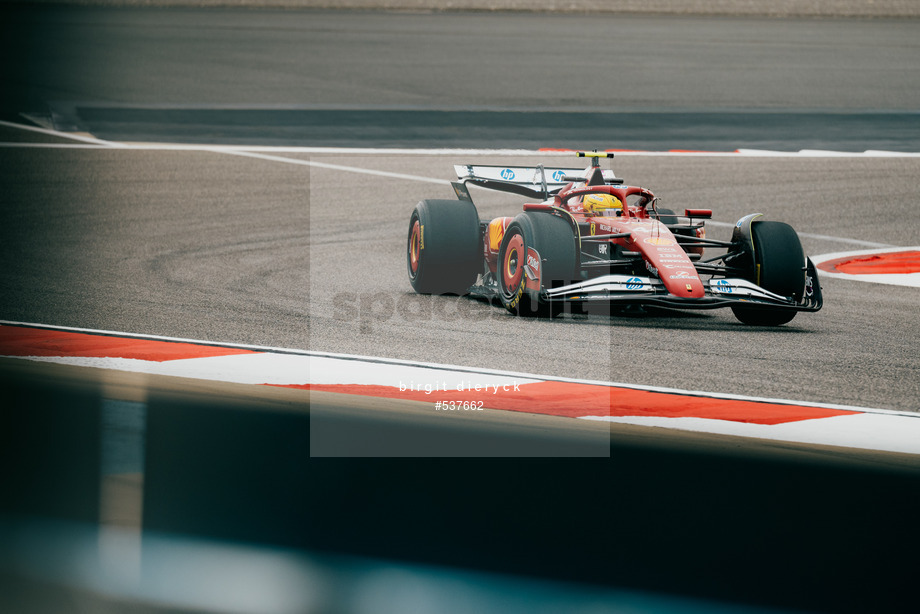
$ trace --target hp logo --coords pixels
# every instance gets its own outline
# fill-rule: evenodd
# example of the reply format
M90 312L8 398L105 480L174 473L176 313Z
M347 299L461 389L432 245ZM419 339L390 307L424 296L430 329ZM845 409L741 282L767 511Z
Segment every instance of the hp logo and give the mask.
M506 168L501 171L501 175L502 179L510 181L514 179L515 175L514 171L510 168Z
M627 280L626 285L627 289L632 290L639 290L643 288L644 284L640 278L636 277L632 277Z

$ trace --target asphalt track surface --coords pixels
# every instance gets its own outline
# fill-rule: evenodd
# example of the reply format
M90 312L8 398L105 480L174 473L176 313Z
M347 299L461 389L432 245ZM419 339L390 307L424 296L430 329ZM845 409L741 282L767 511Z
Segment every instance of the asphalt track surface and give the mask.
M920 391L916 289L824 279L825 309L776 329L745 328L727 311L563 318L552 322L520 320L468 299L416 297L405 276L404 244L410 210L422 198L449 198L452 163L509 163L509 157L265 152L253 155L204 150L118 149L4 127L0 131L1 178L0 319L230 342L380 356L637 384L914 411ZM531 111L696 113L741 110L756 124L768 109L789 115L825 110L865 120L865 135L800 136L790 142L725 135L702 144L722 150L774 142L783 150L840 145L839 149L919 151L909 118L918 100L916 21L631 19L612 45L617 79L598 78L608 66L590 29L603 20L539 16L460 16L224 11L49 11L4 18L4 80L2 120L22 122L21 112L62 130L103 126L101 138L167 141L241 142L232 113L199 134L201 109L242 111L249 145L263 129L267 144L308 145L302 127L285 125L305 111L393 110L477 108L489 116L525 105ZM149 458L161 460L144 489L182 508L147 508L145 519L161 530L427 562L817 611L896 610L908 582L902 555L917 534L911 523L887 522L917 516L916 479L893 473L829 470L807 463L761 464L745 457L622 447L597 464L517 461L498 463L320 463L295 445L239 450L235 442L264 427L267 442L296 432L297 421L271 425L228 411L220 398L201 412L181 404L165 408L150 427L161 434L183 425L187 437L160 442ZM612 161L618 175L655 191L669 208L713 208L711 236L724 237L733 221L753 210L795 226L809 255L872 246L920 245L916 158L781 158L625 156ZM406 126L382 123L338 137L391 146ZM79 458L67 433L40 431L12 451L60 443L59 459ZM515 213L521 200L476 192L481 217ZM420 146L458 146L460 130L413 139ZM901 117L903 129L874 142L879 116ZM592 48L582 53L547 37L561 30ZM514 161L571 164L573 159L549 156ZM862 581L839 587L855 568ZM654 143L670 142L653 124ZM691 138L666 148L699 147ZM502 136L478 146L506 146ZM118 123L117 108L136 114ZM565 86L549 88L547 72Z
M450 181L453 162L506 163L509 158L381 155L367 156L272 154L283 161L210 152L92 149L6 148L0 151L6 169L3 315L7 320L414 360L558 376L899 410L916 411L920 383L914 338L918 335L915 288L824 279L825 308L816 314L800 314L788 326L752 329L737 322L729 311L648 313L539 321L516 319L500 309L468 299L415 296L406 278L404 246L409 214L420 198L449 198L450 186L363 173L369 170ZM806 253L816 254L874 245L916 245L920 224L912 178L920 171L917 159L817 159L624 157L615 161L616 172L633 183L650 186L673 209L708 207L716 211L711 236L728 238L729 223L752 211L792 224L802 235ZM476 192L482 218L515 214L523 199ZM569 158L546 157L546 164L568 164ZM315 164L354 168L355 172Z

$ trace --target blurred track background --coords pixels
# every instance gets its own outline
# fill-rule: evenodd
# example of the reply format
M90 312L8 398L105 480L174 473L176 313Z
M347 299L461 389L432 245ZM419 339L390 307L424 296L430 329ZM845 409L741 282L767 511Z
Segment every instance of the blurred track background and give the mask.
M91 542L115 523L104 493L119 492L137 505L126 527L238 545L291 549L295 556L343 555L577 583L562 599L573 604L599 590L631 590L805 611L896 611L903 606L910 568L898 562L916 541L917 471L900 465L852 466L843 450L777 461L732 446L701 449L614 437L607 459L404 459L335 461L309 458L309 397L256 398L236 389L187 390L187 382L112 382L92 371L29 371L3 364L3 505L9 534L25 536L5 551L7 596L23 611L49 609L86 597L95 608L112 607L112 575L101 586L29 570L30 522L50 520L89 526ZM104 139L177 144L398 147L592 147L633 149L918 151L919 22L912 19L839 19L450 12L375 12L169 8L139 9L3 5L0 120ZM452 163L506 161L508 157L272 151L255 154L145 147L130 150L7 126L1 127L0 319L390 357L634 383L917 411L916 289L826 279L824 310L776 330L750 330L722 312L524 322L465 299L416 298L405 281L403 246L408 214L419 199L449 197ZM796 227L808 253L920 243L916 157L622 157L612 166L627 182L650 186L671 208L712 207L717 238L742 214L758 211ZM142 418L143 460L120 487L100 478L106 412ZM483 217L511 213L519 204L494 195L474 194ZM519 598L517 609L531 611L534 585L516 585L485 601ZM356 604L292 601L300 611L363 611ZM716 606L684 602L647 605L646 611L710 611ZM137 591L124 591L136 603L191 610L195 603L165 604ZM344 567L323 561L335 587L351 587ZM514 161L569 164L566 158L549 155ZM605 591L599 598L611 610L624 595ZM294 578L317 578L301 557ZM61 539L39 563L60 558ZM465 586L485 583L460 574Z

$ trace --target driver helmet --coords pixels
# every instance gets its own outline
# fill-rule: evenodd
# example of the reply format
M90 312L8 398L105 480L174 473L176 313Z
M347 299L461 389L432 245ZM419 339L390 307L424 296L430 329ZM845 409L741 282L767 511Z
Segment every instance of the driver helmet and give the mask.
M622 210L622 202L615 196L607 194L589 194L584 197L582 205L585 211L590 214L597 215L604 215L607 210Z

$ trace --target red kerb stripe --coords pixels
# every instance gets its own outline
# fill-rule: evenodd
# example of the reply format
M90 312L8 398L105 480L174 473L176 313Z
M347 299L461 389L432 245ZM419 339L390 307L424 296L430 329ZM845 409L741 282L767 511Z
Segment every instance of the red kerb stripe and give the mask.
M292 387L318 391L418 401L432 403L437 401L482 402L485 408L509 410L572 417L604 416L625 417L687 417L715 419L766 425L853 414L849 411L796 405L785 405L763 402L713 398L565 382L541 382L519 385L517 390L490 389L483 391L434 391L429 394L422 390L400 390L396 387L373 385L300 385Z
M849 274L907 274L920 272L920 251L905 251L903 252L896 252L872 254L860 256L851 256L830 260L816 265L819 269L829 272Z
M0 355L15 356L106 357L136 359L161 362L172 360L256 353L249 350L200 345L190 343L116 337L104 335L0 325Z

